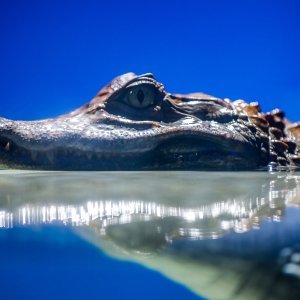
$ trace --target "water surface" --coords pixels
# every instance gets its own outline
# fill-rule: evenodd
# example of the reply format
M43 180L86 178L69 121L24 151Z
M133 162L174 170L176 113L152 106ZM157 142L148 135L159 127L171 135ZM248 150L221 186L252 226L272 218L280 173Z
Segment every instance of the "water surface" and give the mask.
M103 299L120 299L120 293L108 294L104 287L112 281L116 291L122 291L123 298L133 299L134 294L126 294L125 287L129 282L136 287L135 298L142 297L168 299L173 291L172 299L194 299L201 296L210 299L300 299L300 173L232 172L34 172L5 170L0 172L0 241L8 250L1 253L3 262L10 256L16 262L22 255L14 249L26 245L25 250L33 254L35 249L40 249L44 253L52 247L53 236L62 246L59 257L69 263L74 272L82 270L83 266L94 265L78 282L83 282L88 275ZM107 256L105 274L94 278L93 273L103 269L103 262L93 262L79 250L82 244L73 242L75 237ZM16 263L13 267L14 286L20 287L22 280L17 276L24 269ZM147 291L147 287L155 286L159 283L160 287L156 294ZM25 256L30 267L36 256ZM115 274L115 270L122 270L123 277ZM140 275L145 271L153 275Z

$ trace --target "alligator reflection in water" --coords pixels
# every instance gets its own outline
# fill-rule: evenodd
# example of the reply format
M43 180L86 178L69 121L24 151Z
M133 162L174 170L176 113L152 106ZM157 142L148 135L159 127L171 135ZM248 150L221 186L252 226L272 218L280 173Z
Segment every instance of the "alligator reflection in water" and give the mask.
M300 210L296 208L300 205L300 177L294 174L236 173L72 173L14 173L4 172L1 176L0 215L0 227L8 227L58 222L67 225L74 225L77 231L112 255L122 258L133 260L160 271L205 296L215 299L269 299L296 298L300 296L299 278L300 274L298 247L300 243ZM94 233L88 235L87 229ZM284 274L292 276L287 279Z

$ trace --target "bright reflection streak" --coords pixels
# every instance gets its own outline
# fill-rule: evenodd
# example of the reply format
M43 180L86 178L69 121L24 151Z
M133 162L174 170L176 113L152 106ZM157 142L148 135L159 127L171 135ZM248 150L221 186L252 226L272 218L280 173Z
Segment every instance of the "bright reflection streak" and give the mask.
M264 190L261 197L230 198L225 201L216 201L212 203L196 207L186 207L184 202L180 205L174 206L152 201L147 201L139 199L105 199L81 201L73 204L55 204L43 205L41 200L37 202L40 204L28 204L20 206L11 211L4 209L0 211L0 227L5 228L9 228L15 226L20 226L38 224L47 224L59 222L65 225L78 226L88 226L95 223L100 233L105 234L105 228L110 225L130 223L136 221L145 221L170 217L180 218L182 221L177 229L178 236L188 236L191 238L216 238L229 230L233 229L237 232L244 232L252 228L259 228L259 223L262 218L266 217L274 221L280 221L284 213L285 206L300 206L299 187L296 183L293 189L282 186L276 188L276 181L271 181L269 186L260 186Z
M4 211L0 211L0 227L9 228L13 227L13 213L9 213Z
M136 200L127 200L115 201L111 200L101 201L88 201L84 204L76 205L50 205L46 206L34 205L25 205L14 212L0 211L0 227L8 227L24 225L40 224L44 224L56 222L61 222L66 225L78 226L87 225L96 220L99 221L100 227L104 228L111 224L122 224L131 222L133 217L141 217L145 220L154 218L175 217L179 217L188 223L193 223L199 220L205 220L212 219L218 221L218 231L226 231L233 228L238 232L243 232L249 229L249 227L259 222L259 216L257 216L260 208L265 205L266 200L262 198L243 202L235 200L231 200L224 202L219 202L204 206L195 208L176 207L168 206L153 202L147 202ZM202 234L198 228L186 228L178 230L180 235L187 234L192 237L200 237ZM280 210L277 210L278 215L271 216L275 220L280 220ZM272 208L275 204L269 199L269 207Z
M114 201L108 200L106 201L89 201L84 204L76 205L51 205L47 206L31 205L25 205L13 213L6 211L0 211L0 227L9 227L13 225L27 225L45 223L50 223L57 221L75 226L88 225L93 221L97 219L103 220L107 220L108 224L115 223L111 220L118 219L116 223L128 223L132 216L136 215L162 218L171 216L183 218L185 221L190 222L207 218L217 218L221 215L229 215L234 218L240 218L244 216L251 216L254 212L250 207L246 207L234 201L223 202L197 208L171 207L152 202L145 202L137 200L132 200Z

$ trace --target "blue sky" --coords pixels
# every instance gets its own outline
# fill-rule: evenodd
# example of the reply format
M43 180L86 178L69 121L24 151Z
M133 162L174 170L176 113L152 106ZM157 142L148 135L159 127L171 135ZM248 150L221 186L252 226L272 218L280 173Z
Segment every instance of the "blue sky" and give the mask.
M256 1L211 0L135 1L11 1L5 0L0 3L0 34L1 38L0 59L0 93L1 97L0 116L15 119L32 119L48 117L67 112L90 100L101 87L117 75L131 71L137 73L152 72L165 86L168 92L186 93L200 91L223 97L261 102L263 109L268 110L277 107L283 108L291 120L300 120L300 59L300 22L298 1Z

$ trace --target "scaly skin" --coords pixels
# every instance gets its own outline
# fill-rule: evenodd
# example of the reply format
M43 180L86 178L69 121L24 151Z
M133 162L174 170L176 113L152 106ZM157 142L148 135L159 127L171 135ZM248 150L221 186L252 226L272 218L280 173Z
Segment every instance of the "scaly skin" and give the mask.
M300 165L300 149L299 145L300 129L299 124L291 124L284 118L284 114L279 109L266 114L261 113L259 106L255 103L248 104L241 100L233 101L216 98L205 94L173 95L165 92L163 85L157 82L151 73L137 76L131 72L116 78L101 90L91 102L70 113L56 118L37 121L14 121L0 118L0 163L2 167L30 169L63 170L250 170L263 169L270 165L291 169Z

